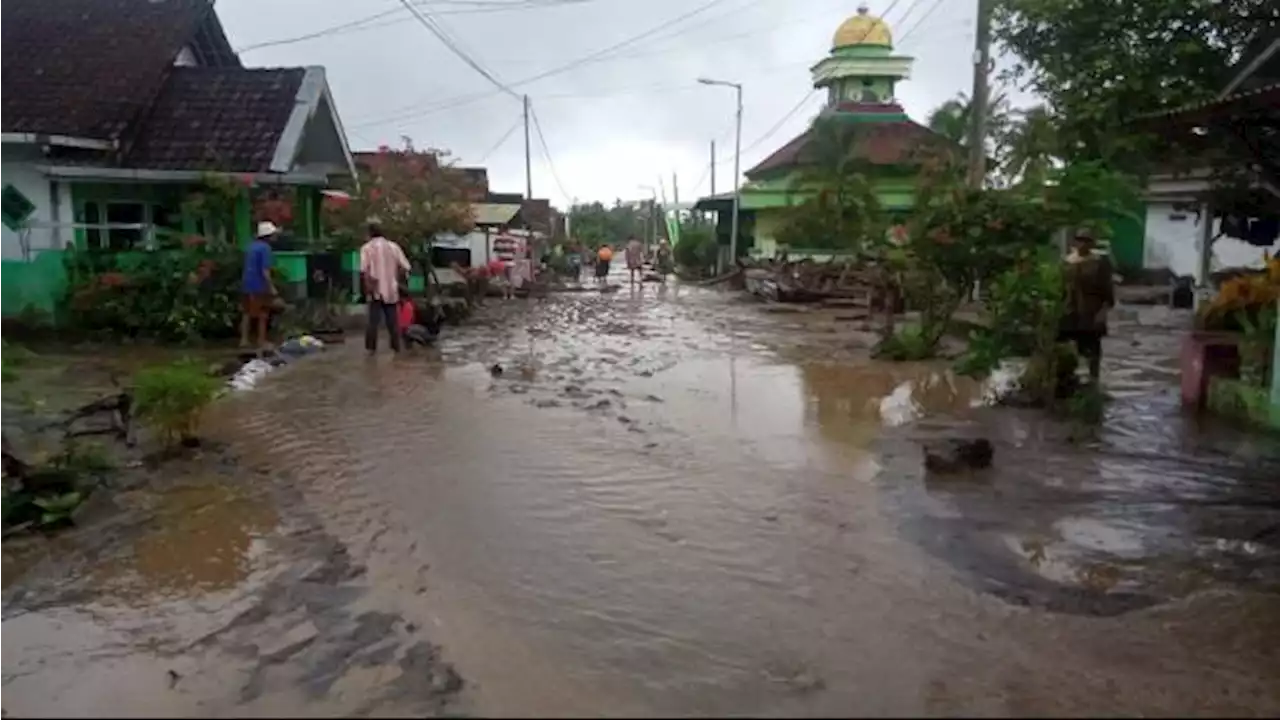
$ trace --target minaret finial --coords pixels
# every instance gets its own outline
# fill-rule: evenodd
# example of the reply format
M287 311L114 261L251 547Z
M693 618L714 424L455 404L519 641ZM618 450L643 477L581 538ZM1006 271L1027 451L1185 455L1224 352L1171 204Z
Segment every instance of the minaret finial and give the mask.
M867 15L869 12L869 8L868 4L864 0L857 9L857 13L860 15Z

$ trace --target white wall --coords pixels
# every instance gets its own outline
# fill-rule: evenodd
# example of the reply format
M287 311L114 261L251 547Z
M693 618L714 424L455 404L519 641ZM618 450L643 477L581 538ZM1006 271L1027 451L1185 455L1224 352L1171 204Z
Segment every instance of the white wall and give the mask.
M1147 207L1144 255L1144 267L1151 269L1168 268L1177 275L1191 275L1198 281L1199 250L1202 222L1195 212L1176 210L1172 202L1150 202ZM1265 248L1259 248L1233 238L1222 237L1214 241L1211 271L1234 267L1262 267ZM1280 249L1279 242L1268 250L1273 253ZM1219 230L1215 221L1214 234Z
M22 233L16 232L0 224L0 256L5 260L25 260L23 249L23 233L32 256L43 249L61 249L70 240L71 230L52 227L54 223L71 223L73 219L69 183L51 183L49 179L36 170L36 162L41 157L35 146L6 143L0 154L0 185L12 184L36 206L28 221L30 227Z
M434 241L435 245L439 247L466 248L471 252L471 267L477 267L486 263L488 258L486 253L487 241L483 230L476 229L462 236L458 236L450 234L437 236Z

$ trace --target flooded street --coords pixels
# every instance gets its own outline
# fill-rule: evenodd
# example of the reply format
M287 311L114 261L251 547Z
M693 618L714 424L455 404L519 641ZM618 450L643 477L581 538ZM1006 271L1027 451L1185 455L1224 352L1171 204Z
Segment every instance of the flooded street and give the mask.
M119 517L33 547L5 544L4 710L21 715L737 715L1277 715L1280 699L1280 442L1178 414L1176 349L1186 318L1164 308L1123 309L1108 341L1104 378L1115 398L1095 438L1029 411L978 407L983 388L937 364L882 364L865 359L874 336L822 312L771 313L736 296L676 285L554 295L544 300L489 302L465 328L447 329L438 349L366 358L357 339L274 374L257 389L219 403L210 433L238 457L113 494ZM927 477L920 443L959 435L988 437L995 445L994 467L977 478Z

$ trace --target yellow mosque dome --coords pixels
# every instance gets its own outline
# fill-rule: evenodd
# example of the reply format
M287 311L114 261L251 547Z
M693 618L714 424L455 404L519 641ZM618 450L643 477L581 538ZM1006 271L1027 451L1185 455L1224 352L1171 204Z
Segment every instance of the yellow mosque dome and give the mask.
M865 4L858 9L857 14L844 21L839 27L834 35L832 45L833 49L859 45L867 45L892 47L892 34L889 26L881 19L869 14L868 8Z

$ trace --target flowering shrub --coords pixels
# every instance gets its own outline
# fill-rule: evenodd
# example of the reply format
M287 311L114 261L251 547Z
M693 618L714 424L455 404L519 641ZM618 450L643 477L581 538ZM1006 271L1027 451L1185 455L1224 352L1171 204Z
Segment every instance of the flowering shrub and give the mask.
M418 151L407 143L402 150L380 145L377 153L360 159L360 187L345 187L350 199L327 198L322 205L326 217L325 224L350 247L357 247L363 240L364 228L371 218L376 218L389 239L412 247L414 243L429 239L442 232L466 233L474 226L467 194L468 187L465 176L446 162L446 152L434 150Z
M236 333L239 311L239 286L242 264L241 252L231 244L199 238L199 243L189 237L156 250L124 253L95 250L73 250L66 254L68 289L60 309L69 326L87 333L177 341L229 337Z

